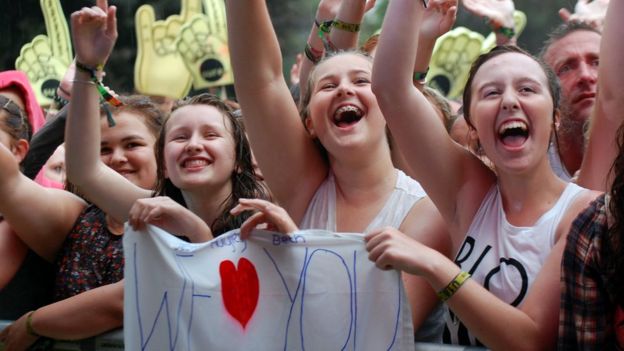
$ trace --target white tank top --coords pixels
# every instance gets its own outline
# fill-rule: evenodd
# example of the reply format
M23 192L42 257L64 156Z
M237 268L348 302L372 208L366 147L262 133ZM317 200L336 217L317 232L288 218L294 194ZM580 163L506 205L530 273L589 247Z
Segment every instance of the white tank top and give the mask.
M426 196L425 191L418 182L408 176L400 170L395 170L398 172L395 186L390 196L381 210L367 226L364 233L368 233L372 230L387 226L399 228L407 214L416 202ZM299 226L302 229L323 229L336 232L336 201L335 180L331 171L325 181L320 185L310 203Z
M586 190L573 183L568 183L560 197L551 209L547 211L530 227L515 227L507 221L503 207L498 185L494 185L488 192L474 218L461 247L456 255L455 262L462 270L470 273L474 281L480 284L503 301L514 306L521 304L549 254L555 243L557 226L569 206L578 194ZM450 310L446 307L445 319L444 342L453 344L482 346Z
M400 170L395 170L398 172L395 186L390 196L381 210L367 226L364 233L368 233L372 230L387 226L399 228L414 204L427 195L419 183ZM323 229L336 232L336 202L335 179L331 171L327 178L319 187L309 205L299 227L303 229ZM415 334L415 340L421 342L438 343L442 342L442 332L444 325L443 315L444 311L440 303L422 324Z

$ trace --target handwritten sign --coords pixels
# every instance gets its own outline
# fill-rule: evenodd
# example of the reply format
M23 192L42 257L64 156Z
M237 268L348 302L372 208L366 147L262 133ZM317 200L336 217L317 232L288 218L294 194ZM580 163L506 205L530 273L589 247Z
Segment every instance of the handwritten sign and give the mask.
M182 241L158 228L149 226L146 231L136 232L127 226L124 238L125 264L124 336L127 349L142 350L413 350L413 325L399 272L378 270L368 259L361 235L353 234L339 234L317 230L300 231L289 237L266 231L256 231L248 241L241 241L238 231L231 231L207 243L193 244Z

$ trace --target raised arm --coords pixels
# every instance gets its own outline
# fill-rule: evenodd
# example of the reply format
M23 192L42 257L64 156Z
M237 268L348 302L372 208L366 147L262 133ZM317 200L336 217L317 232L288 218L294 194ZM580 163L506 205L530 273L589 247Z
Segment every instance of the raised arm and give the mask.
M0 211L14 232L34 251L48 261L53 262L59 249L78 216L86 205L84 201L69 192L50 188L44 188L20 173L18 161L8 148L0 143L0 200Z
M514 12L515 8L513 0L462 0L462 3L467 10L476 16L485 18L492 29L496 36L496 45L516 45L517 34L515 30Z
M624 0L611 0L606 15L604 31L602 37L600 51L600 63L598 73L598 89L595 106L590 124L590 135L578 179L578 184L584 187L601 191L606 191L612 180L609 172L617 154L617 132L624 119L622 112L624 108L624 90L620 87L624 76L621 65L624 60L624 43L621 39L624 35L624 23L617 17L624 12Z
M453 6L454 2L450 2L441 7L437 6L429 6L425 11L422 22L420 23L416 58L414 64L414 74L413 78L414 82L419 90L424 87L425 78L436 41L439 37L446 33L451 29L455 22L457 10L457 6Z
M296 223L300 221L310 200L319 185L327 175L328 167L302 123L296 105L291 96L282 72L282 60L279 45L270 20L268 10L264 1L227 0L228 34L236 91L245 119L246 128L256 157L268 184L276 199L292 216Z
M66 165L67 179L78 187L87 198L121 223L126 220L130 209L136 199L150 196L150 191L139 188L105 165L100 159L100 147L101 133L99 103L99 94L96 86L91 79L91 74L83 68L77 68L72 91L72 101L69 105L69 113L66 125ZM72 31L77 64L85 67L96 68L105 63L111 52L117 37L116 20L116 7L108 7L106 0L98 0L95 7L83 9L71 15Z
M392 133L416 178L423 186L447 222L452 226L458 224L467 225L471 218L458 219L455 212L459 203L468 196L483 196L493 177L481 162L451 139L433 108L419 90L414 87L412 76L417 49L417 41L420 23L425 9L421 1L403 0L392 0L388 6L373 70L373 89ZM479 182L485 185L477 188L482 194L474 195L473 187L464 187L468 181ZM430 1L428 6L444 6L444 1ZM469 204L480 203L480 198L463 201Z

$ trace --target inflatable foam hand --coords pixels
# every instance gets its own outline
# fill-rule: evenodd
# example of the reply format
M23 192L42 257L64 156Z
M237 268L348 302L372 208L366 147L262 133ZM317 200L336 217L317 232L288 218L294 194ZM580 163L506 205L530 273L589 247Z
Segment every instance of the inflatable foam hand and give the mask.
M37 35L31 42L24 45L20 52L20 56L16 59L15 68L26 73L36 95L38 103L43 106L48 106L52 104L58 86L60 81L73 59L70 35L67 23L59 0L39 0L44 17L47 35Z
M525 13L516 9L513 14L514 24L515 38L519 37L526 26L527 22L527 17ZM492 31L484 40L482 46L482 53L488 52L490 50L496 45L496 34Z
M184 60L185 65L192 76L194 89L200 89L228 85L233 84L234 80L231 66L227 41L227 35L223 28L216 28L218 24L222 23L225 27L225 21L219 22L212 20L210 15L201 15L197 15L188 23L184 25L176 42L177 49ZM216 0L222 4L224 1Z
M142 94L164 96L175 98L182 98L189 92L191 84L191 76L185 66L182 58L175 46L175 42L183 25L194 15L201 12L201 0L181 0L181 15L170 15L166 20L155 21L154 11L152 5L141 5L135 15L135 24L138 43L134 77L135 89Z
M467 80L470 67L473 62L480 54L483 40L483 36L464 27L458 27L441 36L436 42L431 58L429 71L427 75L427 84L431 87L437 89L448 98L455 99L461 97L464 86Z

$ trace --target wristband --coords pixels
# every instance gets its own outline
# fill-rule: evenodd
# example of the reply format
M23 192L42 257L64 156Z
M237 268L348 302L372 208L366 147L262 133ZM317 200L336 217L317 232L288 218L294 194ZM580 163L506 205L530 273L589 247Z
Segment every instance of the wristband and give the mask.
M442 302L446 301L455 294L468 278L470 278L470 274L464 271L459 272L453 280L443 289L436 293L439 298Z
M336 49L330 39L329 34L331 30L333 21L329 20L321 23L319 27L318 34L319 37L322 41L326 51L329 52L336 51Z
M118 107L124 104L112 94L102 83L100 79L98 79L97 72L103 70L103 64L98 65L94 68L87 66L76 60L75 63L77 69L85 72L89 73L91 80L95 85L97 89L99 94L103 100L109 104ZM106 113L109 127L113 127L116 124L109 109L106 105L103 105L104 109ZM85 83L80 81L73 81L76 83Z
M413 82L416 83L424 85L426 82L426 77L428 73L429 69L429 67L428 66L424 72L414 72L413 75Z
M516 35L515 31L513 27L505 27L496 23L492 21L487 21L486 23L491 26L492 30L496 33L502 34L503 35L509 39L511 39Z
M337 19L333 21L332 26L332 27L345 31L355 33L359 32L360 28L360 24L358 23L348 23Z
M29 312L26 318L26 330L29 335L36 337L41 337L41 335L36 332L32 326L32 317L35 311L30 311L32 312Z
M304 53L307 59L311 61L314 64L318 63L322 58L323 52L322 50L318 50L313 48L309 43L306 43L306 45L304 49Z

